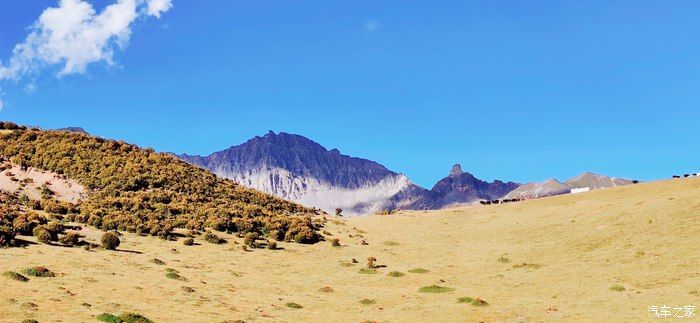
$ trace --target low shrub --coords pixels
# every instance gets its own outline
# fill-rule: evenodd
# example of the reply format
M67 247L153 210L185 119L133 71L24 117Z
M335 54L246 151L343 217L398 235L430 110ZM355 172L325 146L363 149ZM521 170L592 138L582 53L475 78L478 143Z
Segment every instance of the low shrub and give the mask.
M426 269L420 268L416 268L408 270L409 273L416 273L420 274L429 273L430 271Z
M471 297L461 297L457 299L458 304L459 303L471 303L474 299Z
M29 279L26 277L16 272L12 271L5 271L3 274L3 276L13 280L23 282L27 282Z
M254 245L259 236L257 233L258 232L250 232L246 234L244 238L244 244L251 247L255 247Z
M389 273L388 272L387 276L392 277L396 277L396 278L405 276L405 274L401 272L397 271L393 271Z
M174 272L168 272L166 275L167 278L178 280L184 280L184 278L178 274Z
M385 241L383 244L387 246L397 246L400 244L397 242L392 240L387 240L389 241Z
M120 318L119 317L112 314L107 313L103 313L103 314L98 315L96 319L100 321L111 323L120 323L122 322Z
M309 244L315 243L319 241L321 237L314 229L316 228L312 221L310 217L303 217L299 218L292 218L289 224L289 228L285 235L285 241L293 241L298 243Z
M374 269L366 268L361 268L358 272L361 274L374 274L378 273L378 271Z
M154 323L151 320L139 314L133 313L125 313L119 316L114 315L109 313L104 313L97 316L97 320L109 323Z
M461 297L457 299L457 302L460 303L471 304L472 306L479 307L484 307L489 306L488 302L485 301L479 298L465 297Z
M333 288L329 287L323 287L319 289L319 292L328 293L334 292Z
M371 268L376 268L375 262L377 261L377 258L373 257L368 257L367 260L367 268L373 269Z
M116 233L110 231L103 234L101 241L104 248L108 250L115 250L119 246L121 241L120 240Z
M187 238L183 240L183 245L187 246L191 246L194 245L194 239L192 238Z
M450 292L454 291L454 288L447 287L443 286L433 285L429 285L431 286L426 286L419 288L418 292L425 293L443 293Z
M120 315L120 319L125 323L154 323L151 320L139 314L133 313L127 313Z
M617 292L621 292L626 291L626 288L621 285L615 284L610 287L610 290L617 291Z
M368 299L367 298L360 300L360 302L359 303L363 305L371 305L376 304L376 301L372 299Z
M46 268L41 266L36 266L38 267L27 268L23 270L23 274L24 273L29 276L38 277L55 277L55 273L51 272L50 270Z
M521 268L534 269L538 269L542 267L542 265L534 263L523 263L519 264L513 265L513 268Z
M292 302L287 302L285 305L286 307L294 309L299 309L303 308L303 306L299 304Z
M498 258L497 261L501 263L509 263L511 261L508 257L504 256L502 256Z
M484 300L477 298L471 302L471 305L478 307L484 307L489 306L489 303Z
M206 231L203 236L203 239L208 242L214 244L223 244L227 242L225 239L221 238L210 231Z
M158 265L163 265L167 264L163 261L157 258L154 258L150 260L150 262L155 264Z
M274 241L268 241L267 245L267 249L272 250L276 250L278 247L276 242Z
M186 281L186 278L180 276L176 270L172 269L168 268L170 269L165 269L168 271L166 275L166 277L171 279L183 281Z
M33 231L33 235L38 239L36 240L42 243L49 244L51 243L51 239L52 237L50 232L43 226L36 226Z
M335 239L332 239L331 243L333 247L340 247L341 245L338 238L333 238Z
M72 246L76 246L80 245L80 239L84 237L77 232L71 231L72 232L68 232L62 237L59 240L62 244Z

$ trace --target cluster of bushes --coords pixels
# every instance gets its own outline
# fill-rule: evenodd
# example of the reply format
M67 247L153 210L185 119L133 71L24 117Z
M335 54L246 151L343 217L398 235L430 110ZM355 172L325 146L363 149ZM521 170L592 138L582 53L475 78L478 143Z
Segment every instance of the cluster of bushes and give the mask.
M59 132L50 132L18 127L15 132L0 134L0 159L6 159L25 168L31 167L51 171L78 181L90 191L86 200L77 206L48 199L30 202L30 209L42 209L51 213L65 215L66 220L89 224L105 231L118 230L170 238L175 227L201 231L207 228L244 235L251 232L280 241L292 241L302 243L315 243L322 238L317 232L321 223L312 221L308 216L313 210L237 184L232 181L219 178L209 172L186 163L168 154L158 153L119 141L102 139L79 133ZM51 197L47 189L44 197Z
M15 245L15 235L16 235L13 222L15 218L21 214L19 201L13 196L0 191L0 247L6 247Z
M6 122L0 121L0 130L17 130L21 129L23 130L27 128L24 126L20 126L14 123L10 122Z
M104 313L97 316L96 319L103 322L114 323L152 323L153 321L139 314L133 313L125 313L119 316L114 315L109 313Z
M57 220L52 220L43 215L30 210L26 210L25 203L14 195L0 192L0 247L7 247L16 245L16 236L35 236L39 242L46 243L59 242L65 245L74 246L80 245L82 236L77 232L68 230L80 229L75 227L65 225Z

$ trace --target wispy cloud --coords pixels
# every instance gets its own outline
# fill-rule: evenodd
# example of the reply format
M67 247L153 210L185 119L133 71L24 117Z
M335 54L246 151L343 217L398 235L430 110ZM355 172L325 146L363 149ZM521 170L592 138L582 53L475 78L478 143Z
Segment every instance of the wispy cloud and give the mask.
M101 62L114 65L113 57L116 49L123 49L127 46L131 33L131 25L137 19L151 16L158 18L172 7L172 0L118 0L97 13L91 4L83 0L59 0L58 6L45 9L34 24L30 27L30 31L24 42L16 44L6 65L0 60L0 81L10 80L18 82L25 78L37 75L46 69L59 67L58 78L68 75L84 73L88 65ZM0 99L0 109L4 105Z
M366 21L364 26L363 30L368 33L372 33L376 31L381 28L381 24L377 21L373 19Z

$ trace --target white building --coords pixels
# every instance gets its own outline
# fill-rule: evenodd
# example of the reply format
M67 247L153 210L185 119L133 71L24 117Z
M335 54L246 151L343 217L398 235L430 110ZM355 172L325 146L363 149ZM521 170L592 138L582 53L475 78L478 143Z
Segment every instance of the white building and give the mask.
M586 192L590 191L590 187L585 187L581 188L574 188L571 190L571 194L574 194Z

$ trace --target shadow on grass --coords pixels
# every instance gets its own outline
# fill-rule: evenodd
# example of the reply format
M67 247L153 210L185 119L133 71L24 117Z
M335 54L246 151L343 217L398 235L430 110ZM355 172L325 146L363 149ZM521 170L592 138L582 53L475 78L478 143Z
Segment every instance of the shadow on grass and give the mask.
M143 254L143 252L131 250L121 249L117 249L113 251L128 253L139 254Z

